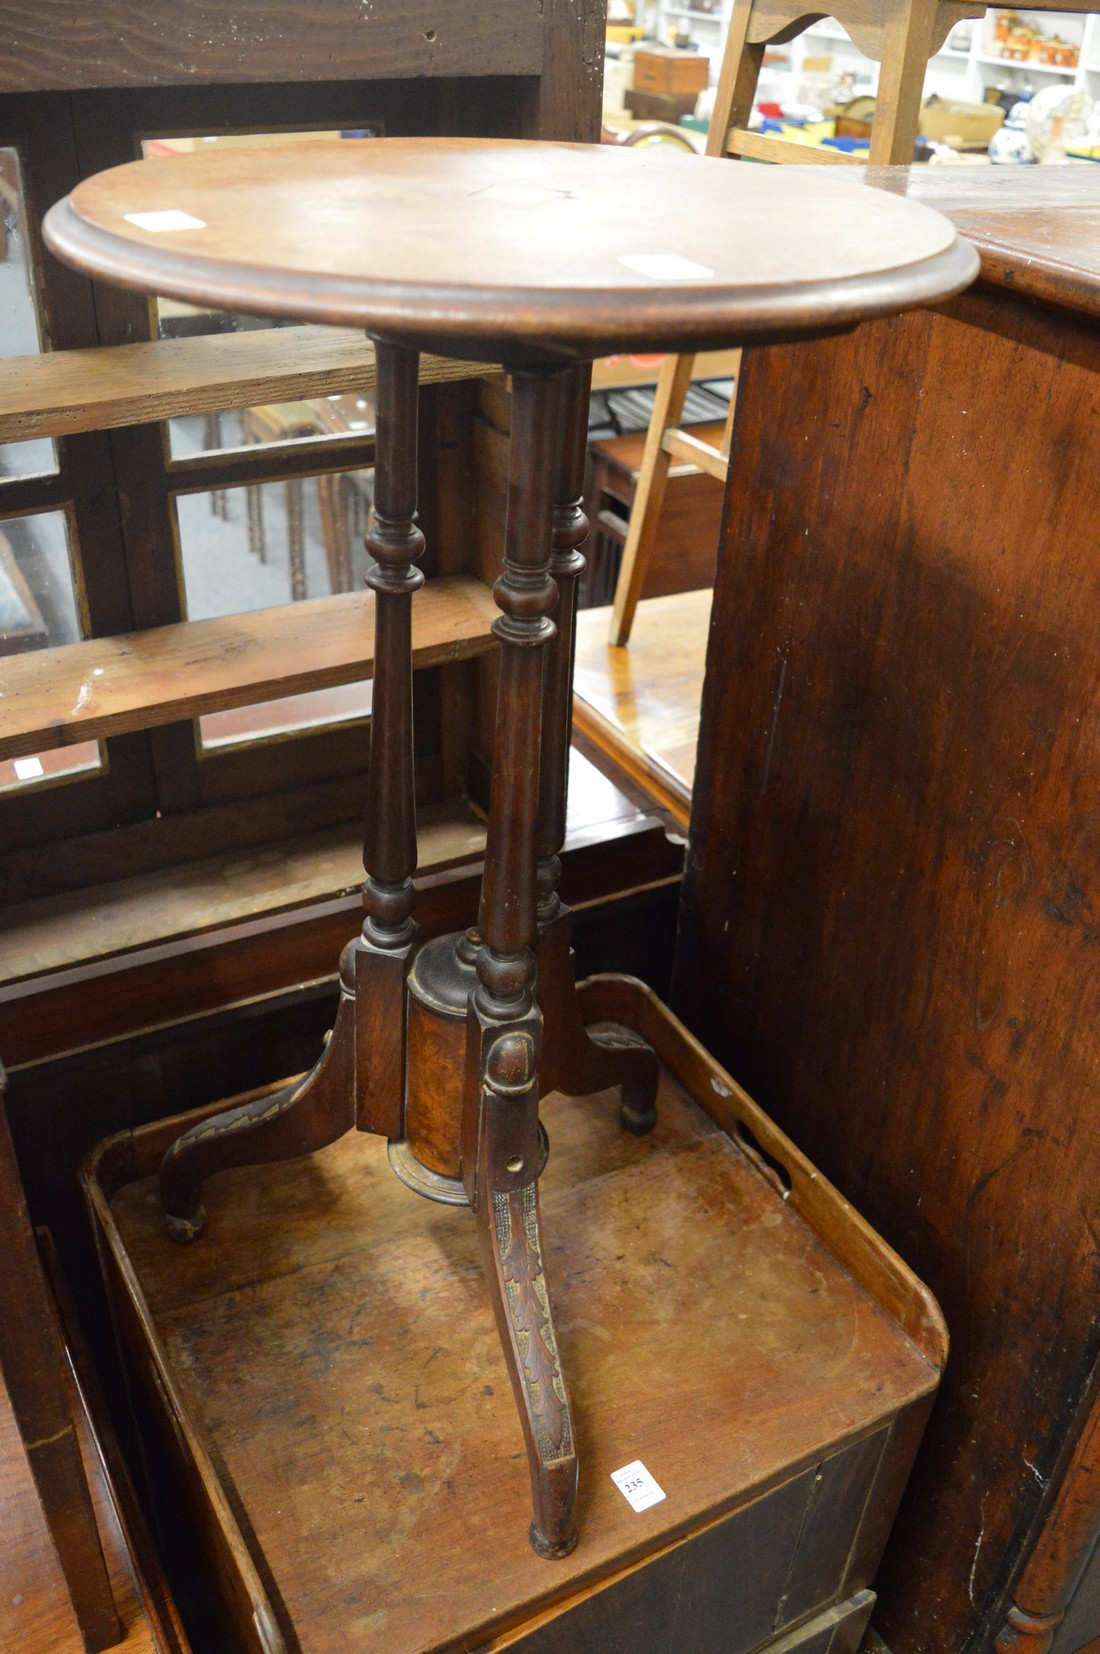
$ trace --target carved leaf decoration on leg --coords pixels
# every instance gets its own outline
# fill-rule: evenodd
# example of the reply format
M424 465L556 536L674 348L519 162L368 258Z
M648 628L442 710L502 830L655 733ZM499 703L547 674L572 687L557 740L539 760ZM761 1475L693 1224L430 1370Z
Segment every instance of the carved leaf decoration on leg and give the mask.
M497 1243L512 1322L516 1332L524 1380L543 1460L550 1461L569 1456L573 1450L571 1424L539 1248L534 1184L529 1184L516 1194L494 1193L494 1212Z

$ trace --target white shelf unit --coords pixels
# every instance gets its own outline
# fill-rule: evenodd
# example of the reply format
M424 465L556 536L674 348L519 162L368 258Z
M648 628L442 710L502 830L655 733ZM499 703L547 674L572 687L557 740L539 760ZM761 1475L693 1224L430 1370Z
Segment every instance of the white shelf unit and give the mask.
M1082 88L1100 100L1100 14L1016 11L1016 15L1044 32L1079 46L1079 64L1073 68L1004 59L996 50L995 20L999 12L1016 8L1000 7L988 10L983 18L965 21L954 28L943 49L928 62L924 93L976 102L984 101L986 87L996 85L1025 92L1029 85L1034 92L1059 81ZM854 79L854 95L877 90L878 65L861 54L837 22L830 18L813 25L786 45L771 47L759 81L758 101L800 103L806 57L832 56L832 73L852 72ZM675 27L685 22L700 52L709 57L712 83L716 80L733 0L721 0L718 10L710 14L667 0L658 0L647 14L655 24L658 39L667 44Z

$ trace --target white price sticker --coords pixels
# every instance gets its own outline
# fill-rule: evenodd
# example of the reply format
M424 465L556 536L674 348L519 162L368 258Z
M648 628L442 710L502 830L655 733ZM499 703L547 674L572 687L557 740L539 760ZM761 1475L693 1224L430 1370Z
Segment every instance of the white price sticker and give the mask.
M126 221L145 231L157 233L194 229L203 229L207 227L204 221L184 211L175 209L130 213L122 215Z
M641 1512L665 1499L665 1493L641 1461L637 1460L610 1474L611 1478L635 1512Z
M713 269L677 254L669 253L654 253L656 254L620 255L618 262L626 267L655 281L670 282L701 280L711 278L716 274Z

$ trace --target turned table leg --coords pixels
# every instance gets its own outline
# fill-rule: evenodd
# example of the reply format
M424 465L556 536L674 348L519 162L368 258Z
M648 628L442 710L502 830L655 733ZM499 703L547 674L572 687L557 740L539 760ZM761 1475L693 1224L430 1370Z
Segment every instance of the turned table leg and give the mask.
M364 857L368 875L364 893L366 915L355 953L357 1119L359 1127L394 1139L401 1135L406 1061L405 980L416 945L417 929L412 913L417 851L414 766L411 598L424 576L413 566L424 550L424 536L416 524L419 353L376 340L377 402L374 503L365 546L375 561L366 578L376 599L376 639Z
M622 1087L622 1124L637 1135L648 1131L654 1123L659 1064L647 1045L624 1033L600 1042L583 1027L576 999L570 912L557 894L561 870L560 853L565 837L578 582L586 563L580 551L590 528L582 506L591 369L587 364L570 369L556 476L550 570L558 592L552 615L557 632L546 649L537 840L539 998L544 1017L544 1041L540 1088L543 1095L555 1089L577 1097L618 1085Z
M361 934L346 947L340 961L340 1003L333 1031L317 1064L303 1080L275 1094L209 1118L182 1135L167 1152L160 1173L160 1194L170 1234L181 1242L196 1238L206 1221L200 1197L205 1178L223 1169L296 1157L328 1145L355 1126L393 1138L400 1135L405 1068L405 978L415 945L416 927L411 915L417 851L413 767L411 597L424 578L413 566L425 545L416 521L416 443L419 357L416 352L380 341L376 345L378 408L374 510L366 544L375 561L366 578L375 593L375 671L366 808L364 918Z
M538 1107L542 1017L535 1000L537 922L535 876L544 654L555 628L548 618L557 594L549 573L553 493L565 373L518 370L513 377L513 403L504 569L494 591L502 613L493 628L501 643L498 711L476 965L478 985L468 1008L467 1068L463 1120L462 1167L468 1198L476 1214L494 1307L526 1442L533 1497L532 1545L544 1557L563 1557L577 1542L573 1516L577 1477L574 1435L542 1260L537 1176L539 1167Z

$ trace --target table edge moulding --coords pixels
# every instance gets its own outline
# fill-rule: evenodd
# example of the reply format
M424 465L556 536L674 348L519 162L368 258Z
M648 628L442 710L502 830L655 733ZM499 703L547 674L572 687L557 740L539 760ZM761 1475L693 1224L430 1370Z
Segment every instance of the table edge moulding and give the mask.
M311 217L288 213L286 173L274 177L264 150L204 151L131 163L86 180L45 217L44 238L55 254L114 284L213 306L333 325L365 327L373 335L472 360L549 363L690 343L698 349L721 348L730 340L812 335L946 296L969 284L977 272L976 256L943 216L850 189L815 172L810 196L803 175L735 173L713 159L609 146L447 139L457 177L431 198L431 138L313 142L301 151L302 184L316 204ZM392 234L407 190L420 204L435 237L446 241L446 256L410 262L417 245ZM762 224L797 215L799 234L788 238L779 282L756 252ZM387 229L355 227L357 176L378 190ZM665 222L645 222L633 209L638 187L666 196ZM724 270L718 266L714 219L734 214L741 234L727 239ZM538 233L541 258L522 255L515 237ZM340 202L346 233L337 235L325 192ZM236 187L249 190L250 213L241 221ZM464 242L446 240L476 212Z
M587 1031L574 987L568 912L557 893L564 828L576 595L587 523L581 507L591 360L614 349L687 349L816 337L957 293L976 276L979 259L944 217L846 178L596 146L467 140L379 139L283 147L277 173L264 150L205 151L132 163L85 181L44 219L47 246L87 274L140 290L252 313L365 328L376 344L377 410L375 506L367 536L376 633L366 817L364 927L341 955L339 1014L321 1057L304 1080L196 1124L169 1148L160 1173L161 1199L174 1237L193 1241L203 1228L202 1183L213 1172L317 1151L354 1128L386 1137L394 1172L417 1192L474 1210L497 1325L525 1435L534 1509L530 1541L540 1556L562 1558L576 1545L577 1446L543 1263L538 1177L548 1151L538 1101L552 1091L580 1098L620 1085L623 1126L639 1135L653 1127L658 1060L639 1034ZM418 946L412 882L417 860L412 737L412 604L424 539L415 519L419 351L499 363L511 374L512 418L503 571L495 586L500 684L484 879L477 928Z

